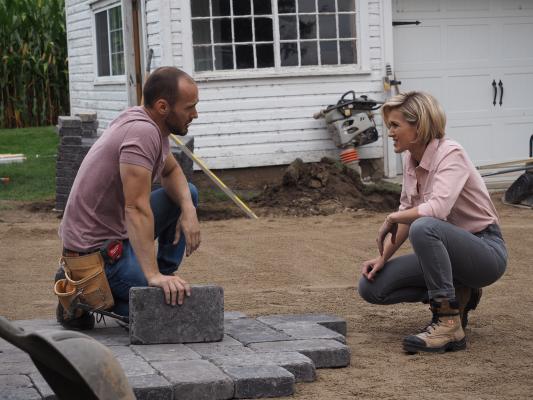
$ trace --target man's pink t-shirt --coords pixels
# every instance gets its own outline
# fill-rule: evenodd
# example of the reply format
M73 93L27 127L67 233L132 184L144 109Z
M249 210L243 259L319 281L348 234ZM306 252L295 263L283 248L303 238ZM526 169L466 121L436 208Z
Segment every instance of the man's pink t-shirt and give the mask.
M127 234L125 223L125 203L120 173L120 163L142 166L152 172L152 181L159 179L169 150L168 138L162 136L159 128L142 107L133 107L121 113L109 126L91 148L80 166L70 193L59 232L64 247L70 250L84 252L98 248L108 239L127 239Z
M482 178L460 144L450 139L433 139L428 145L418 166L409 151L405 151L403 173L403 184L399 209L403 210L418 207L418 213L422 216L428 216L447 221L470 232L475 233L481 231L491 224L498 223L498 216L485 184Z

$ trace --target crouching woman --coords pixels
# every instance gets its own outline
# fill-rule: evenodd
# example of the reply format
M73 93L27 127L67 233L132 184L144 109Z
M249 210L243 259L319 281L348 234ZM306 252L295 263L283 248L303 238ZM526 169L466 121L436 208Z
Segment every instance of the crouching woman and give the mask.
M462 147L455 141L445 138L445 114L435 98L423 92L409 92L392 97L382 106L382 114L396 153L405 153L403 160L403 183L399 210L388 215L378 231L377 240L379 257L363 262L359 290L362 299L375 304L429 301L433 317L430 324L420 333L403 338L403 349L408 352L440 352L465 349L466 345L464 329L468 321L468 312L479 304L482 288L493 283L503 275L507 261L507 252L498 223L498 216L483 180ZM390 259L408 237L414 253Z

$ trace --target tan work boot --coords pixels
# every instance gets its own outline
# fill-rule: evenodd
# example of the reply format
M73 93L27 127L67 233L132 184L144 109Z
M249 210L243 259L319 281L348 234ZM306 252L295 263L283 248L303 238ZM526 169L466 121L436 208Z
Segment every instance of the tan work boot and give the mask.
M455 289L456 299L459 304L459 309L461 317L461 322L463 329L467 327L468 321L468 314L470 310L475 310L480 301L482 294L482 288L475 288L461 287Z
M452 301L444 300L440 302L431 301L431 307L432 311L439 319L427 327L426 330L416 335L410 335L404 338L403 343L404 350L409 353L415 353L420 351L441 353L447 351L451 351L462 350L466 348L466 341L464 332L461 323L458 301Z

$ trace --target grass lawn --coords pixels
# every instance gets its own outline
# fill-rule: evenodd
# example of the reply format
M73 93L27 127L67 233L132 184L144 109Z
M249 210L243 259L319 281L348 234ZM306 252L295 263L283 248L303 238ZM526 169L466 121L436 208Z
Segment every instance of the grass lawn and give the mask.
M35 128L7 129L0 129L0 154L14 154L23 153L27 159L23 163L0 164L0 177L10 177L10 182L6 184L0 183L0 200L39 200L52 199L55 195L56 155L59 139L54 127L39 127Z

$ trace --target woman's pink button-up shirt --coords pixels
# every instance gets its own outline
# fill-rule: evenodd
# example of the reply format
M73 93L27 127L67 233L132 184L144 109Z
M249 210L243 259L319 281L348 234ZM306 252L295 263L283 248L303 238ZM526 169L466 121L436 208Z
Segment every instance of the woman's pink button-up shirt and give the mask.
M403 162L403 184L399 209L403 210L418 207L418 213L422 216L432 217L447 221L472 233L479 232L491 224L498 223L498 216L483 180L464 150L456 141L446 139L433 139L428 145L419 164L412 158L410 152L406 150Z

